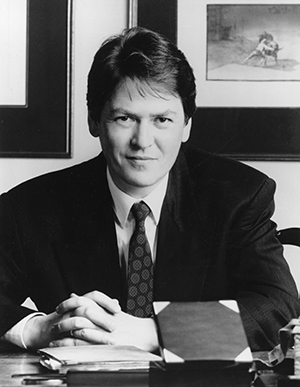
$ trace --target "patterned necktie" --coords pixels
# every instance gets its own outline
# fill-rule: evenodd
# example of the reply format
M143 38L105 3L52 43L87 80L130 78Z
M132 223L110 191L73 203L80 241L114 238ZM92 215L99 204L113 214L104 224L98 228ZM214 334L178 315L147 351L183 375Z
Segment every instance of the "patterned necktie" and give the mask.
M149 317L152 313L153 289L153 264L150 247L145 232L145 227L144 222L150 211L149 207L142 201L140 203L136 203L132 206L131 210L136 222L135 230L131 238L129 246L128 265L128 288L127 309L127 313L139 317Z

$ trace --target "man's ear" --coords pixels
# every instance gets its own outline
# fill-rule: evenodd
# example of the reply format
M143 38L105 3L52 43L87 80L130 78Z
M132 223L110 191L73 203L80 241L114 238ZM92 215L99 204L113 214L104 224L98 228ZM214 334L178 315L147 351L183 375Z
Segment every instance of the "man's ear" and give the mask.
M184 143L185 142L189 139L190 135L191 128L192 124L192 118L190 118L187 123L183 130L182 142Z
M89 130L92 136L97 137L99 137L100 131L100 124L92 119L90 115L90 112L88 112L88 122Z

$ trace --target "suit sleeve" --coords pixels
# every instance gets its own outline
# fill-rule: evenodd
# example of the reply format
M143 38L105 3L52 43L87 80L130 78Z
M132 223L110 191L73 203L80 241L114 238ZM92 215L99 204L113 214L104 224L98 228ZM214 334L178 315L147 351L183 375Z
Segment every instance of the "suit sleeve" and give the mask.
M297 289L287 264L283 256L283 248L276 236L276 224L270 220L274 210L274 202L273 197L275 189L275 184L273 180L267 178L256 193L248 203L243 203L237 212L231 234L231 247L228 257L231 289L239 304L243 321L251 349L256 350L269 349L278 344L278 330L288 323L290 319L300 316L300 307Z
M14 220L14 216L6 194L3 194L0 198L0 337L2 337L8 330L32 311L24 307L20 306L27 297L25 284L26 274L25 265L23 257L23 251L17 226Z

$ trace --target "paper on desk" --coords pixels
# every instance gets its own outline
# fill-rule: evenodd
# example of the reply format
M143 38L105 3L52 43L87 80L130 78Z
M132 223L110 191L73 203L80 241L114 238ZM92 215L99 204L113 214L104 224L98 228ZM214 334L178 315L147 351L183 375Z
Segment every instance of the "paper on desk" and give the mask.
M294 338L295 358L294 361L294 374L298 376L300 376L300 326L296 326L293 330Z
M283 361L287 356L287 352L294 352L290 350L291 343L295 340L290 341L292 337L296 337L296 335L300 335L300 326L295 325L294 321L298 319L294 319L279 331L280 335L280 344L273 348L273 350L268 353L269 362L268 366L273 366L277 365ZM296 350L295 353L293 356L294 358L296 355Z
M66 373L69 369L75 370L103 370L107 371L132 370L149 369L150 363L163 360L160 357L149 352L144 351L133 346L92 345L86 345L88 346L68 347L53 347L40 349L39 352L41 356L40 363L44 366L52 370L58 370Z

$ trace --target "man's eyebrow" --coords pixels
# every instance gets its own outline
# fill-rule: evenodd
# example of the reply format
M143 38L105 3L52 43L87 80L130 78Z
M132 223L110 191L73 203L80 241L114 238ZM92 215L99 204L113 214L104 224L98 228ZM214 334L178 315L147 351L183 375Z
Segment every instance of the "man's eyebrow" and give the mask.
M130 114L126 109L122 108L110 108L109 111L110 114L115 114L117 113L128 114L126 113Z
M177 115L177 111L174 111L170 109L169 109L165 111L162 111L164 112L153 114L156 116L165 116L170 114L173 115Z
M113 108L109 109L109 113L112 114L120 114L131 115L133 116L138 115L138 112L133 112L125 108L121 108L121 107L119 108ZM172 115L177 115L177 111L174 111L170 109L160 112L159 111L152 114L150 115L153 116L163 116L171 114Z

